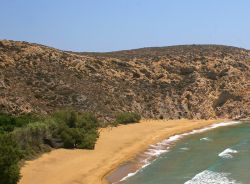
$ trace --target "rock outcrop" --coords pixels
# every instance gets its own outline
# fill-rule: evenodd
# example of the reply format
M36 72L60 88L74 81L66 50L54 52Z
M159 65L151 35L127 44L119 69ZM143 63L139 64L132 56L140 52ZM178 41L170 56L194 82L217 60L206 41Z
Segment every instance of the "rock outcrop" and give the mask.
M71 107L81 111L93 111L100 117L107 121L111 120L118 111L136 111L146 118L160 118L173 119L184 118L197 119L220 118L250 118L250 51L233 47L212 45L196 45L138 49L134 50L105 53L76 53L63 51L41 45L22 42L3 40L0 44L0 111L15 114L31 112L40 113L49 113L59 108Z

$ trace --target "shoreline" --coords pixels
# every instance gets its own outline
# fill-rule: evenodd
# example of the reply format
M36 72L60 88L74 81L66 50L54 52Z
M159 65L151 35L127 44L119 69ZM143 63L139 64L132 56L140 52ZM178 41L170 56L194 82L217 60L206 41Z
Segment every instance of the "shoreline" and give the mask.
M159 156L170 151L177 143L179 141L190 135L198 134L214 129L221 127L237 125L237 124L241 124L241 121L222 121L224 122L215 123L205 127L199 129L195 129L191 131L179 134L174 135L165 139L158 143L149 145L147 149L140 153L132 160L130 160L122 164L112 171L105 177L108 181L107 183L110 184L115 184L128 179L129 178L135 175L142 170L153 163Z
M144 120L139 123L127 125L122 125L117 127L101 129L100 133L100 137L97 142L95 150L67 150L63 149L53 150L52 152L44 154L39 158L35 160L25 162L25 165L21 169L22 178L18 184L30 184L34 183L39 184L67 184L76 183L87 184L91 183L100 184L108 184L106 177L113 171L123 164L136 158L140 154L149 148L150 145L155 144L174 135L186 133L196 129L200 129L219 122L226 121L224 120L148 120Z

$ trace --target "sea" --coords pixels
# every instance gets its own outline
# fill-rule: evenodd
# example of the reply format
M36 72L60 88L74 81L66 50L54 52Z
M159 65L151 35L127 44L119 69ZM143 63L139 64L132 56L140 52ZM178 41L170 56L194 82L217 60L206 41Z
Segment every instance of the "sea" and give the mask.
M143 153L134 160L124 164L112 173L110 175L108 179L111 183L122 184L250 184L250 121L230 121L212 125L208 127L182 134L173 136L154 145L152 145Z

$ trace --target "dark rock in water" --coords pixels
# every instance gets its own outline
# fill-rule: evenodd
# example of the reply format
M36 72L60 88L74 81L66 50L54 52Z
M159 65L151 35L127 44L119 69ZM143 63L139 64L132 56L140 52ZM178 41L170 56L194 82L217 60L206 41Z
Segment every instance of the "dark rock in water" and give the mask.
M169 119L188 118L204 119L215 118L250 118L250 51L233 47L213 45L197 45L139 49L126 51L103 53L81 53L67 52L36 44L3 40L0 44L0 111L15 114L33 112L46 114L60 108L71 107L81 111L91 111L106 121L110 121L118 111L136 111L146 118L165 118Z

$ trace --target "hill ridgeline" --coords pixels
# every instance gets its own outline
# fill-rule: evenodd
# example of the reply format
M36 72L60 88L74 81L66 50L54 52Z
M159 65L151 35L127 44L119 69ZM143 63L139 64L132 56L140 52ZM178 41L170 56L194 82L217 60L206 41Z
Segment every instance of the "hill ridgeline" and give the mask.
M1 40L0 45L0 111L12 114L20 114L29 112L46 114L61 108L73 108L79 111L90 111L94 113L105 121L112 120L117 113L123 111L132 111L140 113L145 118L154 118L177 119L183 118L196 119L228 118L233 119L250 119L250 51L233 47L213 45L194 45L150 48L104 53L80 53L63 51L41 45L7 40Z

